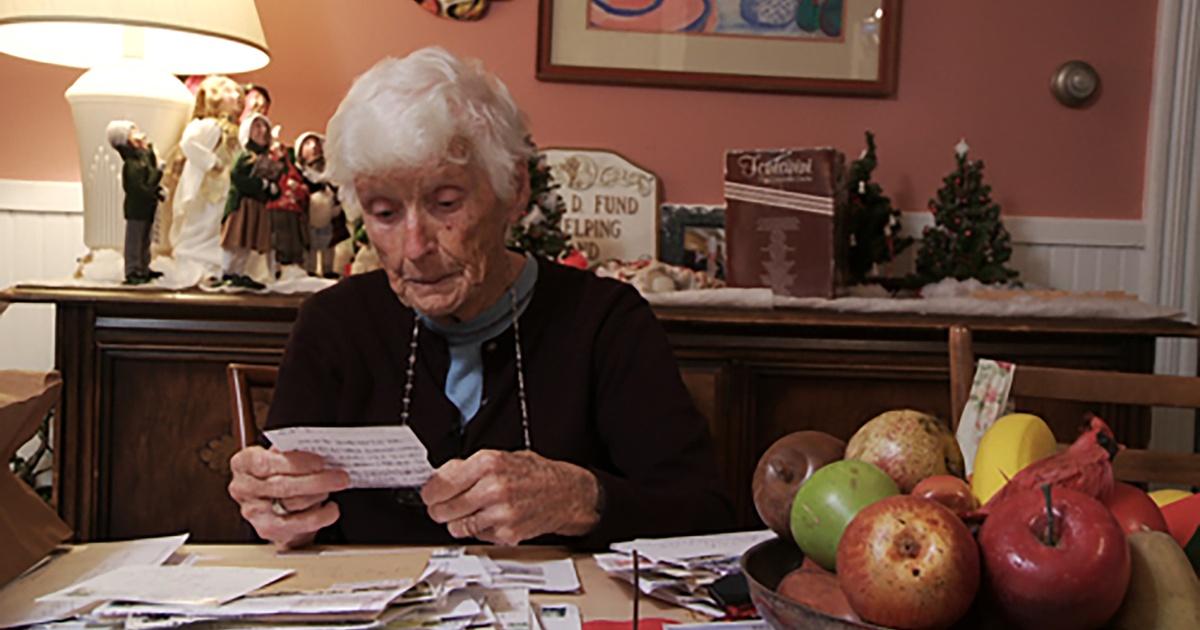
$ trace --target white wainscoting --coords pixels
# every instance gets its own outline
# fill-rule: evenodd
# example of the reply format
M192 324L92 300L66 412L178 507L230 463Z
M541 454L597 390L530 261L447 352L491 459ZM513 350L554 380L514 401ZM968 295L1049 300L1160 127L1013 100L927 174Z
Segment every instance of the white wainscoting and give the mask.
M0 288L23 282L68 277L74 272L76 259L85 253L81 207L81 185L71 182L36 182L0 180ZM54 306L39 304L11 304L0 316L0 369L48 370L54 368Z
M1003 221L1012 238L1013 248L1011 267L1019 271L1021 280L1031 286L1076 291L1123 291L1135 295L1139 293L1141 278L1141 260L1145 237L1141 221L1051 218L1047 217L1006 217ZM931 213L905 213L902 225L904 233L919 238L924 228L933 224ZM902 255L893 270L910 271L919 242Z

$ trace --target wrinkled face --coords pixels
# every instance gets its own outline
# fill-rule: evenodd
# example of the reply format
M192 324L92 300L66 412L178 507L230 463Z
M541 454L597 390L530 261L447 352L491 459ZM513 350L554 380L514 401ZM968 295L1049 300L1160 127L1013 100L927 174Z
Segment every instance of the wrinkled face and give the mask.
M506 273L505 238L508 226L519 212L519 203L505 203L498 199L484 171L475 165L446 164L417 168L401 168L355 180L355 190L364 212L364 222L370 241L376 249L393 289L403 303L430 317L467 319L488 306L489 288L503 282Z

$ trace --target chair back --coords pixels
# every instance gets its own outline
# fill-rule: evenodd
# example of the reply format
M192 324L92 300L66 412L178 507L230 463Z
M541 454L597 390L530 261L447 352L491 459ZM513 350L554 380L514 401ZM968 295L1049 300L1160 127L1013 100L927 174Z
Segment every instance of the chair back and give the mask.
M229 386L231 411L231 431L241 448L260 443L260 435L266 421L272 393L275 386L278 370L277 366L231 363L227 367L227 378Z
M1017 365L1009 396L1103 404L1200 409L1200 377L1190 377ZM1114 475L1124 481L1185 484L1191 486L1200 486L1200 454L1155 452L1144 449L1127 448L1120 453L1114 462ZM965 407L974 376L975 358L971 332L966 326L951 326L949 340L949 365L953 422L955 430Z

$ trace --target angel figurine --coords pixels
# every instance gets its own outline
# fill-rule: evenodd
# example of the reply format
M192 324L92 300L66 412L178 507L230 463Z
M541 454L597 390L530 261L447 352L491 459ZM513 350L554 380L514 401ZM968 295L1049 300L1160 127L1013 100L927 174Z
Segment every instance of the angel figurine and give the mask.
M186 126L179 144L185 160L173 200L172 241L177 268L185 268L191 282L218 275L222 267L221 225L230 185L230 169L238 149L238 126L236 120L241 111L243 95L241 85L229 78L218 74L204 78L198 91L192 121Z

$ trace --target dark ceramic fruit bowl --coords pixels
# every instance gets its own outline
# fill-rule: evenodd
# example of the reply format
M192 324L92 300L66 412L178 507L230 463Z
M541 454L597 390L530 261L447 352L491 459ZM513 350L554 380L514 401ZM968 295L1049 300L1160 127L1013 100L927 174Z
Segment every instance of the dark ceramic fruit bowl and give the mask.
M758 612L771 627L777 630L791 630L800 628L816 630L837 630L871 628L881 628L873 625L857 624L830 616L779 595L776 590L781 580L791 571L801 566L804 556L794 543L780 538L776 538L758 544L747 551L741 558L741 569L747 581L751 598Z

